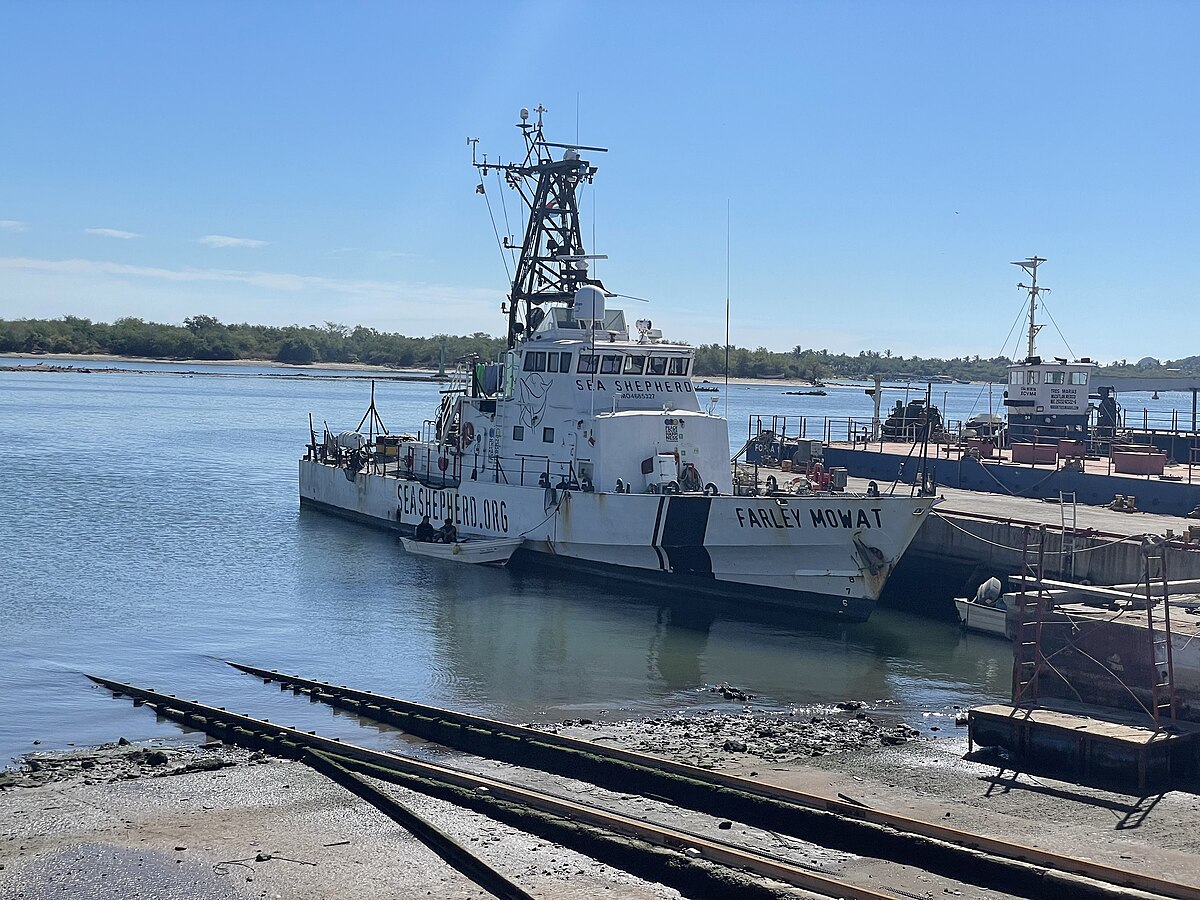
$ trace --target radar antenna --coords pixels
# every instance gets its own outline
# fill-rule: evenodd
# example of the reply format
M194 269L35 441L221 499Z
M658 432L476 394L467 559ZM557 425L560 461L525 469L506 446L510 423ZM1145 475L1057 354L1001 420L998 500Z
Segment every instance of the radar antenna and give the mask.
M1019 283L1017 287L1028 292L1029 296L1029 318L1027 360L1035 358L1035 338L1037 334L1044 326L1035 323L1035 314L1038 296L1043 293L1050 293L1051 289L1037 284L1037 267L1048 260L1034 256L1021 261L1010 263L1022 268L1030 275L1031 284Z
M472 143L472 164L486 178L492 168L502 173L508 186L519 194L529 213L507 307L508 321L507 347L512 348L545 316L537 307L549 303L572 303L577 290L588 284L604 290L601 281L589 276L588 260L607 257L586 255L583 243L578 206L577 191L584 182L591 183L597 169L580 156L580 151L606 152L605 148L547 142L544 137L542 117L547 110L540 105L535 109L536 123L530 122L530 111L522 108L518 125L527 144L524 158L521 162L499 163L477 158ZM556 160L551 153L554 148L563 149L562 158Z

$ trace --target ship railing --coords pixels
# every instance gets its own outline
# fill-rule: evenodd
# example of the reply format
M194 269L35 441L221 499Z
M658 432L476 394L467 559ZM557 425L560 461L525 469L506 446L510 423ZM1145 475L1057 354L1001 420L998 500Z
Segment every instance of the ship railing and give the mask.
M1197 410L1190 411L1175 409L1168 411L1143 409L1139 411L1131 410L1125 406L1123 422L1126 428L1140 427L1141 431L1171 434L1198 434Z

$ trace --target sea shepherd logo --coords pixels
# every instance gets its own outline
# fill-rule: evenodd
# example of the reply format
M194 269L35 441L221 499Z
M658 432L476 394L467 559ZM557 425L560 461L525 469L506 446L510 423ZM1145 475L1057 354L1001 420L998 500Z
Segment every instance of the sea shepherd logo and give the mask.
M410 484L400 484L397 490L401 513L405 518L428 516L437 523L449 517L456 525L507 534L509 526L505 501L463 496L456 491L441 489L437 490Z

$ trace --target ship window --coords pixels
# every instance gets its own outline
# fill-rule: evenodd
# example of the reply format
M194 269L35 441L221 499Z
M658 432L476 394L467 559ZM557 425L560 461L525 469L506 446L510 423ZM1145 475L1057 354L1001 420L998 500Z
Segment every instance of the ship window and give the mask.
M619 356L612 356L606 355L602 357L600 372L603 374L619 374L621 371L622 358Z
M546 371L546 352L542 351L527 351L525 355L523 367L524 371L537 371L542 372Z
M548 355L546 371L553 373L559 372L559 356L557 352L550 352Z
M668 375L687 375L690 360L686 357L672 357L669 361Z
M1063 384L1065 379L1065 372L1057 371L1045 373L1045 383L1050 384Z
M663 375L666 373L667 357L653 356L649 358L646 375Z
M1037 384L1041 383L1041 372L1037 369L1032 371L1028 372L1028 384Z
M524 441L524 426L520 425L515 425L513 428L513 440L518 441Z
M1070 372L1070 378L1069 383L1073 385L1087 385L1088 376L1086 372L1078 371Z
M560 352L559 356L560 358L560 366L559 371L566 373L571 371L571 362L572 354L569 352Z
M1009 373L1009 383L1015 385L1020 385L1025 384L1025 373L1022 369L1018 371L1013 371Z
M550 443L554 442L554 427L543 427L543 442Z
M597 370L597 355L583 354L579 358L578 367L577 372L585 374L594 374Z
M625 358L623 374L642 374L645 366L646 357L639 355L630 355Z

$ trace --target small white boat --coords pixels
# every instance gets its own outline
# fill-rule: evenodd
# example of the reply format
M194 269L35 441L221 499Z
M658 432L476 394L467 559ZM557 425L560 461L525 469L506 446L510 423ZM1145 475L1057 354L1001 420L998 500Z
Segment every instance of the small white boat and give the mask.
M1002 595L1002 585L998 579L990 578L980 586L974 598L955 598L954 602L961 623L966 629L1007 639L1007 605Z
M1007 610L1002 600L994 607L966 598L955 598L954 602L962 625L968 630L991 634L998 637L1007 638L1006 624Z
M524 538L483 539L466 538L449 544L418 541L412 538L402 537L401 541L406 551L413 554L474 564L502 566L506 564L514 552L524 542Z

